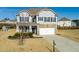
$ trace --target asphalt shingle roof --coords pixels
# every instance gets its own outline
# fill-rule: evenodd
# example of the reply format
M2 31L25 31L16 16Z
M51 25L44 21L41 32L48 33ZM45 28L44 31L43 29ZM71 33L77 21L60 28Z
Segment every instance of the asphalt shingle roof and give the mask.
M38 15L38 13L42 10L49 11L53 11L47 8L28 8L30 9L20 11L20 13L22 12L28 12L30 16ZM19 13L17 14L18 16L19 14ZM55 12L54 13L55 15Z
M69 21L71 20L65 17L62 18L58 21Z

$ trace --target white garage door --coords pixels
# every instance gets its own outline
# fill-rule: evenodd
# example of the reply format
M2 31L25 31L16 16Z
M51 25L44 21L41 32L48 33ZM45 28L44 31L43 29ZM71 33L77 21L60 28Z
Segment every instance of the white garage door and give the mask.
M55 34L55 28L40 28L39 31L39 35L50 35Z

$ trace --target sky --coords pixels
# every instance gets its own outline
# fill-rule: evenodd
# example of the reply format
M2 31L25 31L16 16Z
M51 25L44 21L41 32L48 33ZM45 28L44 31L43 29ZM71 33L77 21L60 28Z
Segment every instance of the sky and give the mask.
M62 18L62 17L66 17L72 20L75 19L79 19L79 7L48 7L48 8L53 10L57 15L58 16L58 20ZM16 14L22 10L26 10L30 7L0 7L0 20L4 19L5 18L10 18L12 20L16 18Z

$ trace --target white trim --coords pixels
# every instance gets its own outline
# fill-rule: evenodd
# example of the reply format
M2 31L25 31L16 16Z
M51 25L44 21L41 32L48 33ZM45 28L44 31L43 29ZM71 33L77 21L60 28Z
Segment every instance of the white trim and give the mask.
M29 32L32 32L32 26L29 26Z
M29 16L29 22L32 22L32 18L33 17Z
M20 28L19 30L19 26L16 26L16 32L19 32Z

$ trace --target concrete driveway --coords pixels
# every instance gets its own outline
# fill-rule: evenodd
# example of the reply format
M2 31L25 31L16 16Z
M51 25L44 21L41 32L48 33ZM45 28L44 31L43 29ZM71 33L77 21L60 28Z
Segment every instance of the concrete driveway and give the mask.
M69 39L70 38L67 38L55 35L44 35L43 37L47 39L50 43L53 43L53 39L54 41L55 39L56 47L60 52L79 52L79 43Z

